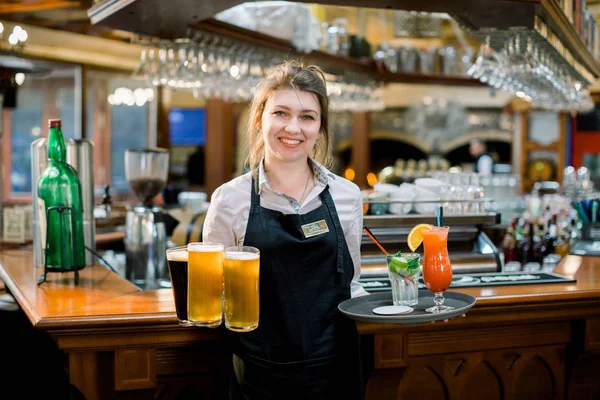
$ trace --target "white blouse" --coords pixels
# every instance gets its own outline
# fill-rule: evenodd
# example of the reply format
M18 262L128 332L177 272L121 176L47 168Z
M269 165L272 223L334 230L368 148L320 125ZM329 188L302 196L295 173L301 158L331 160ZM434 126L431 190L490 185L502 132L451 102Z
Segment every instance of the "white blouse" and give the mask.
M305 214L321 206L322 202L319 196L327 184L335 205L354 266L354 274L351 286L351 297L363 295L367 293L358 281L360 274L360 247L362 235L363 209L361 192L357 185L339 176L335 175L311 158L314 174L316 178L315 186L305 199L303 204L299 204L296 200L280 192L274 191L269 184L262 162L259 169L259 191L261 206L287 214ZM203 225L203 241L221 243L226 247L243 245L251 203L251 173L247 173L224 184L215 190L211 197L210 205Z

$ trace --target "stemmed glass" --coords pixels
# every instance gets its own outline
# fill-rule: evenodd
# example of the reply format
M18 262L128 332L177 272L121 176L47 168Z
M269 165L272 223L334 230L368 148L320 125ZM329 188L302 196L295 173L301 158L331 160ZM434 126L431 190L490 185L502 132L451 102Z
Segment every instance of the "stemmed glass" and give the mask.
M452 269L447 247L447 243L449 227L444 227L434 226L430 230L422 231L424 248L423 269L423 280L426 286L434 295L434 300L435 306L426 309L425 312L436 313L440 313L450 311L455 308L444 304L444 293L448 288L452 281Z
M556 111L575 110L588 110L593 108L593 103L586 87L590 84L589 79L574 66L565 60L564 56L551 46L547 46L547 39L534 31L519 27L506 30L483 31L479 34L486 35L482 44L477 58L468 71L468 75L497 89L503 90L543 108ZM492 42L496 42L497 52L492 49ZM504 46L498 45L502 39Z
M238 40L211 33L193 30L189 30L187 37L168 40L134 37L134 43L141 45L139 66L133 75L135 79L144 80L151 86L164 86L191 91L194 97L215 97L228 101L242 102L251 100L259 82L270 68L283 62L289 55L273 50L269 50ZM334 90L330 94L330 105L333 110L376 111L384 108L380 83L346 71L342 76L327 75L328 86Z
M483 82L487 82L489 80L489 76L493 74L498 68L499 61L496 55L490 47L490 38L489 35L481 45L478 56L467 72L468 75Z

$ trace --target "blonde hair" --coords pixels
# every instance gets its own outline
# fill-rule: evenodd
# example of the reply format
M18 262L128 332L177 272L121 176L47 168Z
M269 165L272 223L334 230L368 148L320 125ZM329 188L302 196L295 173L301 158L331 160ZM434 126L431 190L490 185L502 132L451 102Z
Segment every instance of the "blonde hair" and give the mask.
M285 61L284 63L271 69L263 80L258 86L250 108L247 127L247 136L249 152L247 162L255 177L258 173L258 167L264 156L265 145L260 128L262 115L267 101L273 92L283 89L289 89L309 92L315 94L321 109L320 116L320 136L313 147L312 157L327 168L332 164L333 157L332 142L328 128L328 118L329 104L324 73L319 67L313 65L305 66L299 61Z

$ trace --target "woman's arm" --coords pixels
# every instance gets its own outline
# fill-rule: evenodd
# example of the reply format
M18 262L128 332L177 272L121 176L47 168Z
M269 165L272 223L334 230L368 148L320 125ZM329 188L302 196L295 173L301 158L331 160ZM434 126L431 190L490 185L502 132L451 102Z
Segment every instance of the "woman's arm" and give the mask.
M368 294L359 282L361 271L361 257L360 248L362 239L363 223L363 202L361 193L359 188L356 186L356 194L353 202L352 215L347 233L346 234L346 240L348 247L354 266L354 275L351 284L351 297L356 297Z
M211 197L211 200L203 226L203 242L214 242L223 244L225 248L232 246L236 246L237 244L233 228L234 214L230 206L231 202L224 193L223 185L214 191Z

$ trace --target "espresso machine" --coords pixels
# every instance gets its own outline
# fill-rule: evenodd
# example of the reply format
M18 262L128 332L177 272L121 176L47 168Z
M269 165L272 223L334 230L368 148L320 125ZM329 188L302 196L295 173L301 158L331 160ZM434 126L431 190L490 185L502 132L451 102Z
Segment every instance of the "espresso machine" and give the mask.
M140 203L128 208L126 216L125 248L126 252L126 278L143 289L156 289L164 287L171 287L166 265L167 231L165 224L165 214L162 208L154 204L153 199L166 187L169 163L169 154L167 150L158 148L136 148L125 150L125 173L127 182Z

